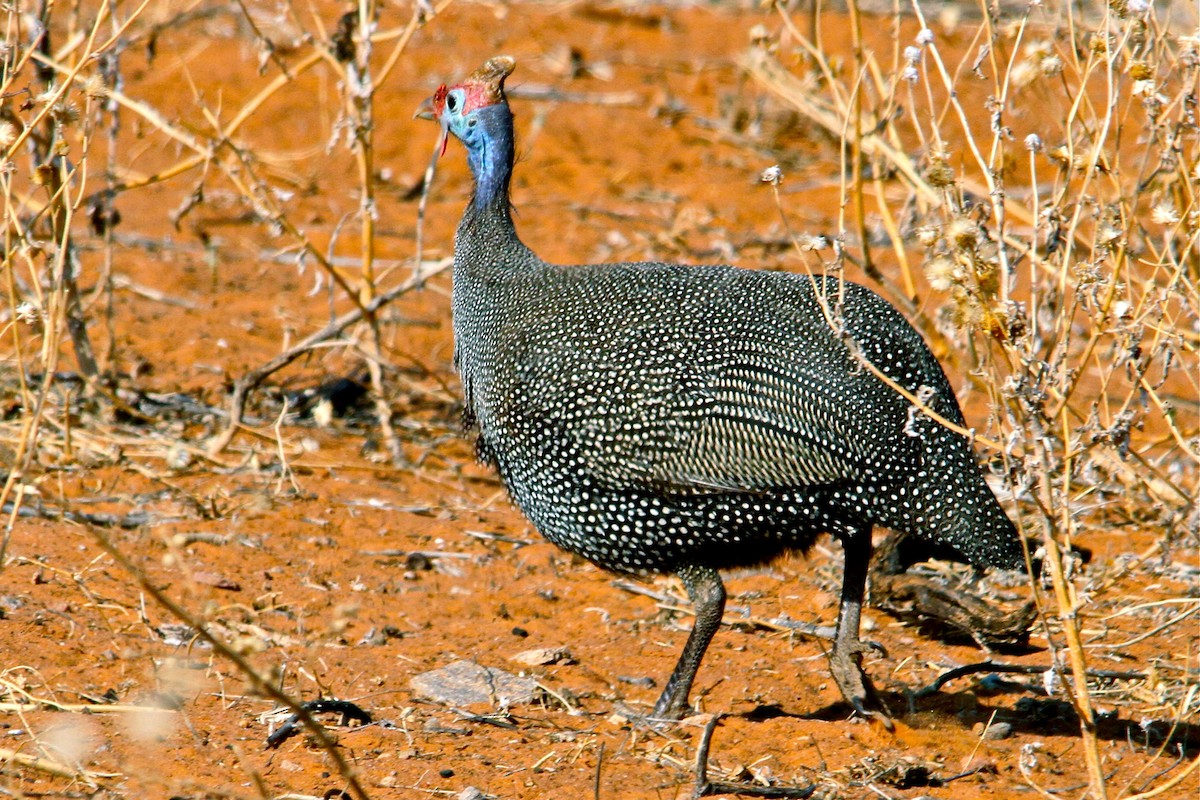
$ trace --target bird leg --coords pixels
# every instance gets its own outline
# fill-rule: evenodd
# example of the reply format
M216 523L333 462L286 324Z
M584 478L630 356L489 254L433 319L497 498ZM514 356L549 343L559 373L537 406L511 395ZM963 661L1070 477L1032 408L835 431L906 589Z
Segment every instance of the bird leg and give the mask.
M862 655L869 650L883 651L880 645L861 641L859 637L861 610L863 604L872 546L869 526L840 536L844 552L844 577L833 647L830 656L831 672L844 697L859 715L881 721L890 731L894 727L870 679L863 671L861 665Z
M663 692L655 706L652 716L661 719L678 720L688 709L689 693L703 656L722 620L726 595L723 583L718 572L713 568L688 565L679 569L677 573L695 607L695 619L693 627L674 670Z

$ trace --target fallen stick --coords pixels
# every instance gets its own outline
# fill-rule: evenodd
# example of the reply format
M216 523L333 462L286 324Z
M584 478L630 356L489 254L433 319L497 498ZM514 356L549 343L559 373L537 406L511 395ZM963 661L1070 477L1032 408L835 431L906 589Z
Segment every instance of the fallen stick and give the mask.
M61 777L76 780L82 780L93 786L97 785L97 780L122 777L120 773L102 773L73 768L63 763L42 757L27 755L5 748L0 748L0 765L12 764Z

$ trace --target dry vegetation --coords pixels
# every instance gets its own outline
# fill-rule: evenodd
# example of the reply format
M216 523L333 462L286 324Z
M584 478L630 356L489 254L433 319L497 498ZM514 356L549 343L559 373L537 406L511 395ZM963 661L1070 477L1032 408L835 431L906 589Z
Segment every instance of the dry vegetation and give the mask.
M354 797L386 796L422 781L346 746L298 707L301 700L353 694L313 651L343 635L357 613L331 600L289 641L261 615L299 601L264 595L233 611L214 597L226 569L197 569L189 547L229 545L247 535L239 522L276 512L290 521L331 512L312 499L304 476L323 469L393 481L420 476L395 510L449 522L435 536L485 525L499 495L455 440L453 384L444 350L436 364L417 356L424 309L443 315L450 217L437 222L438 244L419 228L429 186L421 174L434 139L383 142L380 103L419 45L457 6L359 4L353 7L162 2L6 5L0 61L0 187L4 203L3 301L0 305L0 600L0 718L19 734L0 741L0 795L139 796L126 786L138 759L56 738L48 715L126 714L152 733L170 706L94 696L68 672L50 680L21 615L35 607L83 629L104 630L119 658L148 661L158 695L199 696L182 666L201 645L229 708L248 697L302 714L314 760L334 778L267 777L243 751L224 766L238 775L218 786L197 775L187 796L286 796L288 786L335 787ZM1030 730L1008 750L1010 776L991 790L1050 794L1062 774L1080 778L1066 797L1183 797L1197 789L1199 518L1195 501L1200 460L1200 131L1197 118L1200 37L1193 11L1122 0L1103 7L1050 2L1025 9L897 4L895 11L816 16L779 4L757 11L751 44L730 38L723 54L755 101L734 103L710 135L765 166L788 247L778 265L848 275L871 285L904 310L967 389L976 445L1046 567L1026 590L1035 594L1044 698L1024 708L1028 717L1057 702L1078 744L1050 757ZM810 781L839 796L910 796L911 787L868 765L771 774L719 763L720 733L705 768L767 791ZM638 768L675 769L675 788L595 790L598 797L690 793L697 746L708 755L708 738L645 733L621 744L625 780L635 786ZM807 223L785 122L840 161L829 222ZM186 347L171 317L133 318L127 300L184 309L205 286L222 299L204 348ZM237 45L216 79L175 69L165 56L214 31ZM595 249L689 256L689 229L676 217L642 237L610 237ZM576 703L568 694L549 704L544 728L497 716L493 725L524 725L522 741L548 743ZM392 553L412 573L462 554L434 537ZM406 749L430 748L431 728L409 730L409 705L389 710ZM303 314L259 314L274 301L263 275L306 304ZM488 540L487 553L523 566L520 530ZM592 730L564 760L587 756L599 777L607 752ZM542 101L627 104L621 93L543 93ZM179 284L150 285L156 260L192 265ZM72 545L49 559L37 537L66 529ZM918 686L938 671L920 661L892 668ZM490 52L471 48L442 76L449 80ZM305 575L306 583L352 584L358 572ZM301 390L342 374L347 396ZM461 171L452 196L431 201L446 218L461 201ZM657 101L659 125L681 125L670 99ZM387 108L409 114L424 85ZM588 5L597 26L625 13ZM602 697L587 705L602 720L614 709ZM589 69L568 55L563 80ZM39 600L43 586L56 586L68 599ZM591 778L576 773L573 792L592 792ZM386 504L361 524L386 526ZM740 263L755 249L724 243ZM602 54L591 53L593 78L606 70ZM246 342L220 345L240 324ZM337 176L338 193L322 191L323 176ZM181 364L214 365L200 376Z

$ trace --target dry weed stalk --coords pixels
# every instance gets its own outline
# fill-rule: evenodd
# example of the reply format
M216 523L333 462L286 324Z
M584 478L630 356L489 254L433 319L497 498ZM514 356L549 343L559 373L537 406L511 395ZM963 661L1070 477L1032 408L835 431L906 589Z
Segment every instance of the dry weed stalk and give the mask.
M93 60L111 52L124 32L146 6L143 2L123 23L117 23L112 6L105 1L88 24L78 29L74 15L65 31L54 26L52 3L42 3L36 15L25 15L17 4L5 8L5 46L0 56L0 189L4 200L4 243L3 278L8 306L3 332L8 344L24 413L0 496L0 508L11 508L0 541L0 566L27 486L23 480L34 458L41 429L48 421L70 431L70 413L49 421L59 365L62 331L68 332L80 374L89 392L99 390L100 370L92 344L78 284L80 258L73 231L77 213L83 206L90 175L89 164L94 120L101 112L105 86L93 71ZM61 82L44 64L53 51L53 38L61 33L65 42L54 57L65 62ZM30 328L39 345L35 356L26 337ZM23 173L16 161L23 150L29 162ZM114 33L106 40L101 37L101 29L111 22ZM29 371L41 374L36 388L27 381ZM68 456L72 443L66 438Z
M26 17L18 6L7 7L5 48L0 69L0 152L5 221L4 285L8 311L0 321L4 358L15 367L24 429L12 435L20 468L9 472L0 505L15 514L25 475L44 429L57 376L62 332L68 333L87 392L128 416L139 417L110 386L121 374L112 323L114 230L121 221L114 202L125 193L195 174L192 188L171 218L177 227L206 202L206 190L223 180L269 235L285 237L298 267L313 262L353 307L351 314L304 343L311 349L361 319L367 324L362 357L371 376L376 411L394 462L402 462L401 448L391 425L383 384L382 334L376 313L381 306L420 283L384 288L375 260L375 171L372 154L373 96L392 73L416 32L451 2L415 3L409 20L397 28L380 29L374 2L360 2L339 31L328 33L315 12L311 31L304 31L298 11L287 5L288 19L298 32L288 57L262 32L249 8L241 4L241 20L263 52L262 73L270 64L278 73L231 114L196 99L208 127L176 123L164 111L124 93L119 58L131 48L152 45L165 30L220 15L236 15L238 10L216 5L192 8L163 20L142 19L146 1L127 12L106 1L89 17L84 9L41 4L42 18ZM306 73L323 66L338 76L345 104L327 139L335 145L343 129L351 131L344 139L359 163L361 246L358 275L333 261L294 219L271 156L239 136L241 131ZM101 260L95 298L101 299L108 332L100 359L91 343L89 309L76 284L81 260L74 238L85 221L100 240ZM121 114L178 146L183 154L147 175L120 165ZM210 458L224 450L242 427L245 400L263 378L308 351L300 348L236 381L227 425L208 445ZM88 171L93 143L103 139L107 169ZM22 171L14 160L23 149L29 152L31 167ZM373 65L376 44L390 48L380 67ZM24 30L27 19L34 19L34 31ZM430 274L418 263L413 273Z
M0 460L6 468L0 498L5 520L0 538L0 571L5 568L8 540L30 494L37 496L32 475L37 468L118 460L126 447L216 460L241 428L246 397L266 376L362 321L366 345L350 353L367 361L379 417L395 463L403 458L385 395L381 308L447 265L417 263L410 278L393 286L375 266L376 171L372 154L373 98L395 69L417 31L450 3L413 2L411 16L395 28L380 28L375 2L364 0L346 18L354 23L331 35L324 30L317 9L281 6L298 33L291 53L283 54L256 23L257 7L206 2L180 10L160 6L152 19L145 0L127 7L105 0L96 4L14 3L0 10L6 34L0 52L0 188L4 219L3 301L0 305L0 395L15 394L16 422L0 431ZM174 439L162 424L133 436L113 422L114 411L143 422L153 421L126 403L113 320L114 265L124 244L114 233L121 221L116 202L126 193L180 179L192 179L172 219L177 227L206 203L206 190L230 191L267 236L283 237L298 266L312 262L351 308L297 346L236 382L227 426L206 452ZM359 164L361 249L356 271L326 253L295 218L278 160L244 132L306 73L325 68L341 83L344 111L326 138L335 145L343 128L352 132L344 140ZM152 52L158 37L217 16L238 17L234 22L260 45L263 70L276 72L232 114L196 96L200 125L177 120L171 112L125 93L120 58L135 47ZM135 170L123 124L175 148L169 161L147 173ZM266 694L296 709L296 703L215 638L213 645ZM356 797L367 797L351 769L318 725L312 728ZM252 431L277 446L282 481L292 478L278 422L273 435ZM55 770L51 762L5 752L0 760L30 769ZM96 541L139 580L145 577L98 531ZM190 625L196 621L169 597L146 588L169 612ZM89 780L96 775L63 767L57 774ZM77 374L63 371L64 353L73 353ZM97 350L91 340L106 325L106 343ZM89 402L85 427L77 427L83 399ZM88 515L48 510L80 522ZM94 260L79 245L90 235ZM311 31L300 22L302 14L312 16ZM94 285L90 297L80 287ZM374 48L389 49L380 59Z
M980 2L972 47L961 63L952 65L917 0L909 9L917 30L898 9L893 28L911 38L895 44L891 66L853 41L853 73L841 74L777 4L783 27L777 38L761 40L742 59L746 71L772 93L847 142L852 167L843 195L853 208L863 253L868 247L861 223L865 185L858 153L873 159L872 175L890 172L910 191L902 203L888 203L875 177L880 223L893 241L902 281L876 280L894 301L941 309L925 320L928 333L959 359L992 409L983 443L1014 496L1013 510L1026 533L1040 532L1051 597L1039 600L1062 691L1079 715L1092 797L1108 797L1081 630L1101 586L1087 579L1072 556L1072 540L1082 524L1098 527L1115 515L1161 528L1160 558L1179 548L1195 553L1200 519L1196 512L1200 379L1200 249L1200 135L1193 92L1200 74L1200 38L1186 24L1173 31L1148 3L1113 4L1089 19L1049 6L1004 11ZM907 265L923 262L924 284L910 277Z

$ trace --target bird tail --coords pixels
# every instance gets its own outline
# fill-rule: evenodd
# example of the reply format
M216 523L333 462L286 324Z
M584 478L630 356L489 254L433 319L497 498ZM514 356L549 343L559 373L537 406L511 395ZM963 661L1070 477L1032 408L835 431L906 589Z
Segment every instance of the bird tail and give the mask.
M904 488L894 490L898 496L886 509L880 509L880 522L893 529L903 531L929 544L950 549L964 560L978 566L1006 569L1025 569L1025 557L1019 534L981 474L971 454L965 450L960 455L963 463L910 476ZM938 551L936 547L929 549L930 554Z
M930 511L932 526L928 529L931 539L958 550L971 564L983 567L1016 570L1025 569L1025 556L1018 531L975 466L972 462L970 472L963 472L963 478L956 485L936 487L935 501Z

